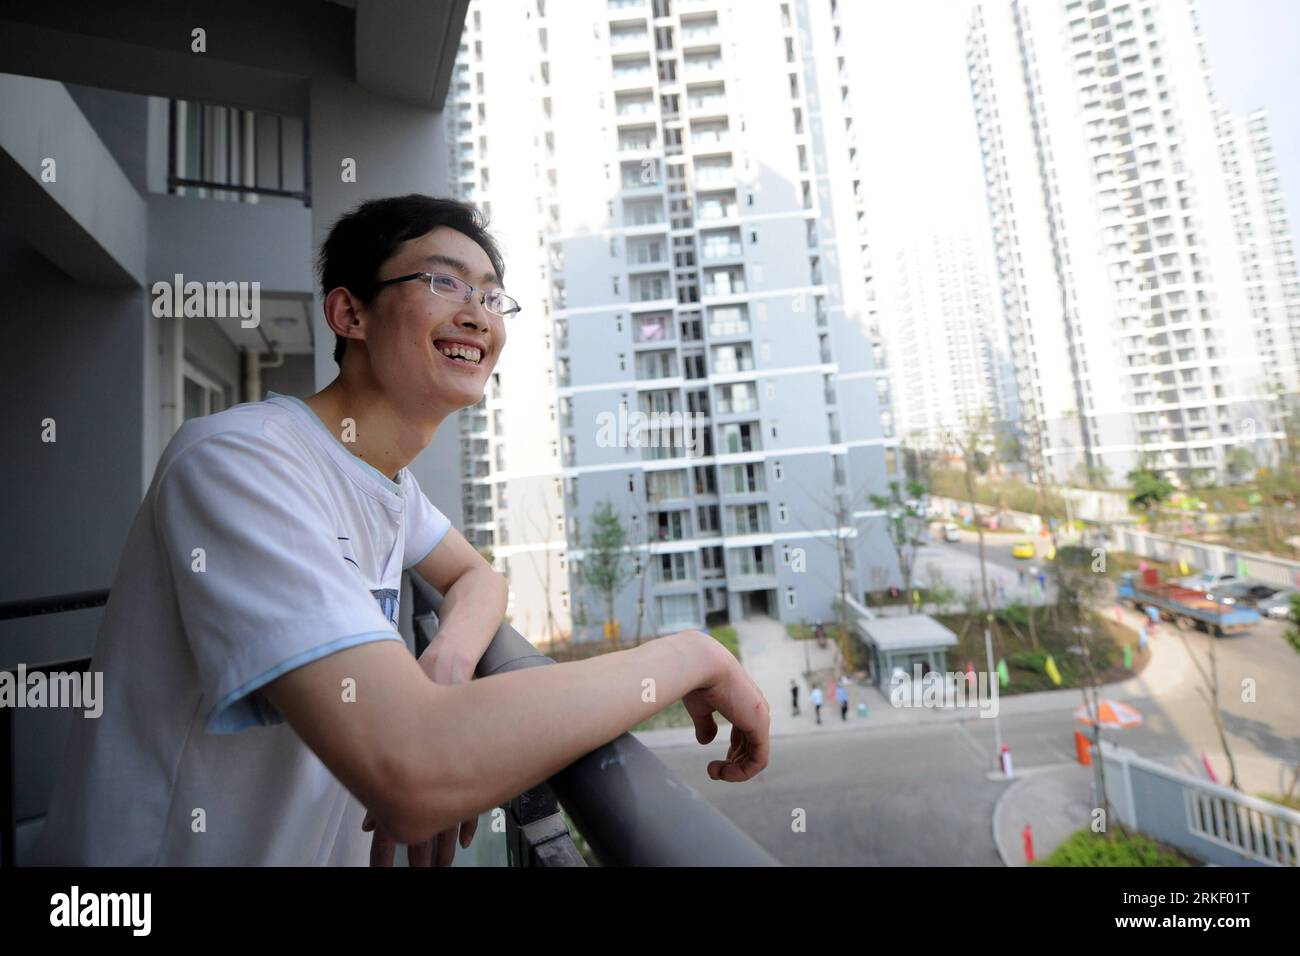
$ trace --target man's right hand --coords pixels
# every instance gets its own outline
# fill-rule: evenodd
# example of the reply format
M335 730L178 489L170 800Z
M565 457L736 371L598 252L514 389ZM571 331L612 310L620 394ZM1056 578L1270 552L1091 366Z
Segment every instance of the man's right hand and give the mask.
M732 724L731 742L726 759L710 761L707 770L711 779L738 782L749 780L765 768L769 759L770 713L768 703L761 691L729 651L709 635L695 631L685 632L706 656L706 683L685 695L682 700L694 723L697 741L702 744L712 743L719 730L713 714L718 713Z

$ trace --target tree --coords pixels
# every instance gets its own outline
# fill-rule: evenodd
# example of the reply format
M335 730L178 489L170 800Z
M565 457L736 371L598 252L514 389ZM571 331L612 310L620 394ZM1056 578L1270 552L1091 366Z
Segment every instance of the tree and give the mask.
M604 599L606 611L605 624L617 649L619 645L617 622L613 613L617 594L631 579L633 572L626 562L628 555L626 532L608 499L597 504L592 517L592 528L581 570L583 580Z
M1227 456L1226 461L1230 482L1235 483L1249 478L1257 470L1257 464L1254 454L1247 448L1238 446L1233 448Z
M643 507L642 512L646 549L644 560L640 563L637 620L634 642L635 646L640 646L642 639L644 621L646 617L646 603L645 598L646 582L654 556L654 546L655 538L647 512Z
M981 590L986 619L992 619L991 601L989 597L987 569L983 528L978 519L976 499L976 453L989 428L989 416L987 410L978 414L962 428L947 429L946 440L960 455L963 461L963 472L964 484L978 540Z
M886 511L886 529L896 555L905 598L910 593L917 548L921 545L927 519L921 500L928 489L918 481L909 481L906 489L909 499L903 500L901 482L891 481L889 485L890 494L886 496L871 494L869 499L873 507Z
M1224 752L1228 760L1230 773L1229 785L1232 789L1240 791L1235 762L1225 730L1219 698L1220 687L1217 666L1217 639L1214 625L1207 626L1208 651L1204 663L1193 650L1187 635L1187 631L1177 619L1176 625L1185 647L1196 668L1201 683L1196 689L1209 708Z
M832 527L838 579L838 596L832 603L839 630L837 647L842 665L847 671L852 659L849 646L849 618L851 610L846 599L857 590L852 583L849 556L849 539L857 534L857 524L853 516L858 507L867 502L869 493L866 489L855 496L846 488L838 488L832 475L829 498L822 494L812 493L802 488L804 500L813 503L829 521ZM817 526L800 519L806 528ZM820 534L817 540L823 540Z
M543 550L540 569L535 554L531 549L526 552L530 565L542 588L545 611L545 640L548 645L554 643L559 633L559 626L553 611L551 588L552 580L551 558L549 548ZM544 533L539 533L536 523L530 514L525 517L535 535L535 539L549 544L552 522L552 515L546 494L541 492L540 497Z
M1133 490L1129 500L1132 505L1145 512L1148 517L1148 529L1154 534L1160 508L1174 493L1175 489L1172 484L1148 467L1140 467L1129 472L1127 477Z
M1094 715L1092 726L1093 743L1097 758L1101 800L1108 840L1110 836L1111 809L1109 802L1101 740L1100 713L1100 692L1093 658L1095 630L1101 626L1091 609L1105 589L1105 576L1094 572L1089 562L1090 553L1080 546L1063 547L1057 558L1057 600L1058 616L1076 637L1079 654L1084 666L1084 681L1081 686L1086 713Z

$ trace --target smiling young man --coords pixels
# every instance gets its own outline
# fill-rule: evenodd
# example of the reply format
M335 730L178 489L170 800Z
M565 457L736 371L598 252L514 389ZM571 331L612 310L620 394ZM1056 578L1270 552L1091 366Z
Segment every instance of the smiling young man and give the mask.
M504 262L472 205L411 194L366 203L334 224L319 257L325 318L337 341L338 378L304 402L278 394L184 424L166 448L128 538L99 633L92 669L104 672L104 715L75 724L35 858L43 864L355 864L391 862L396 841L408 843L413 864L451 863L457 839L467 847L479 814L525 790L679 698L684 700L702 744L716 736L715 711L733 723L728 758L707 764L712 779L746 781L767 766L768 703L731 654L700 631L678 632L630 651L471 681L474 668L505 614L506 582L426 498L407 467L452 412L478 403L503 347L516 303L501 291ZM396 630L401 573L417 572L445 595L437 637L417 662ZM642 702L643 679L656 681L657 704Z

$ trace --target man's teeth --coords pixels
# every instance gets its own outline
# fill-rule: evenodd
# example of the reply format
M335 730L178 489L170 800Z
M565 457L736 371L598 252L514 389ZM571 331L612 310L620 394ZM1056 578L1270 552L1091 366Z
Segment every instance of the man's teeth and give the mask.
M450 358L458 357L477 364L481 359L482 351L475 347L455 345L457 346L441 346L440 350L442 354Z

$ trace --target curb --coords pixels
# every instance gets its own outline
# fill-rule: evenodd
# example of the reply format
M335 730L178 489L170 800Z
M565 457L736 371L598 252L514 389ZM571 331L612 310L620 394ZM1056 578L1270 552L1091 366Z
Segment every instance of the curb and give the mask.
M1075 766L1073 761L1029 767L1013 775L1011 784L996 801L991 819L993 841L1000 859L1005 867L1020 866L1024 864L1013 864L1003 846L1000 837L1000 823L1005 801L1014 791L1028 783L1030 779L1043 773Z

